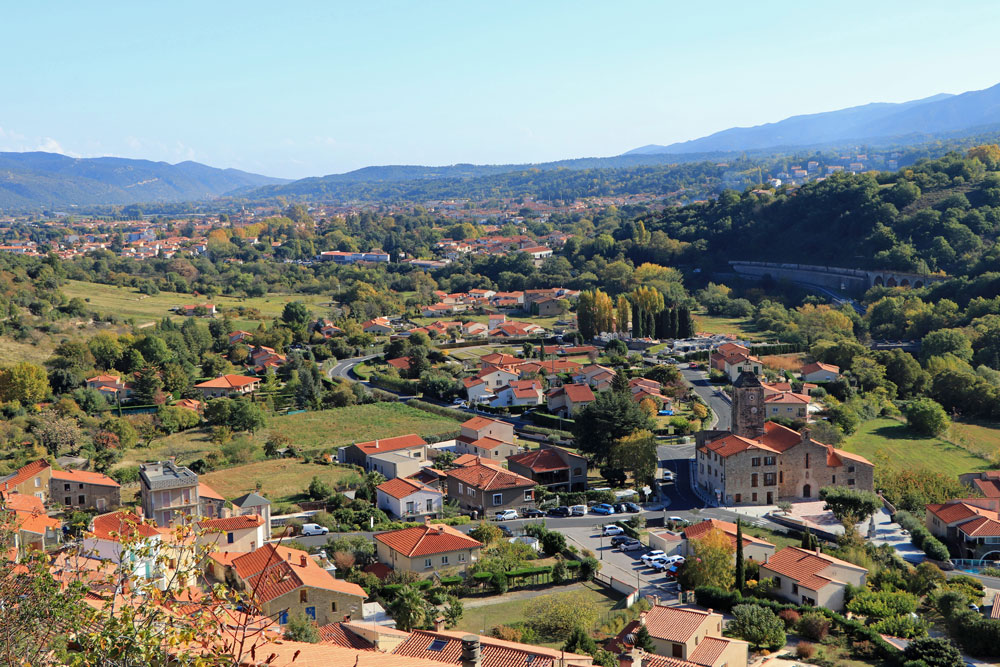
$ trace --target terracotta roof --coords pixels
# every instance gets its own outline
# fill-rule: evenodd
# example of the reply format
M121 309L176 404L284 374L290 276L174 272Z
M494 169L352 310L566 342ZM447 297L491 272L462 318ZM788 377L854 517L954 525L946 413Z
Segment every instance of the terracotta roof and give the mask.
M42 459L29 463L17 470L11 478L2 483L4 489L12 489L38 474L51 466L48 462Z
M132 537L136 536L151 537L161 535L155 528L143 522L141 518L130 512L122 510L95 516L92 520L91 534L98 539L113 541L118 541L120 537Z
M644 614L645 627L653 637L667 641L685 643L692 637L710 615L710 612L688 608L667 607L657 605Z
M269 601L302 587L320 588L358 597L364 600L368 596L361 587L353 583L336 579L328 572L322 568L304 551L279 547L269 544L233 560L233 565L240 577L256 590L256 598L263 602Z
M550 449L538 449L508 457L508 462L512 462L526 467L530 469L534 472L545 472L568 469L569 467L558 454L558 453Z
M796 431L787 427L772 421L766 421L764 427L765 434L762 439L764 443L780 452L783 452L798 444L802 441L802 436Z
M396 368L400 370L409 370L411 361L411 358L407 356L401 357L387 360L387 364Z
M484 635L476 635L480 642L482 651L481 664L485 667L491 667L495 665L517 667L528 665L525 653L536 657L529 663L533 667L539 659L565 660L567 665L592 665L592 656L565 652L559 649L504 640ZM410 634L420 633L444 640L460 640L471 633L463 631L447 630L436 631L418 630ZM504 656L510 655L491 649L503 649L519 652L522 661L513 663L504 660ZM489 662L487 655L494 656Z
M653 654L645 654L641 660L641 667L698 667L697 663L692 662L678 658L671 657Z
M839 373L841 369L837 366L820 362L813 362L802 367L800 371L804 374L807 374L821 370L834 373Z
M488 418L480 416L475 416L462 423L461 427L472 429L477 431L497 423L503 423L498 420Z
M205 498L222 501L226 500L220 494L203 482L199 482L198 487L198 493L200 498Z
M381 653L376 651L361 651L331 644L315 644L282 640L277 640L256 647L252 654L246 655L241 662L241 667L273 667L291 665L295 667L324 667L339 666L376 667L441 667L444 663L439 661Z
M778 392L765 397L765 403L792 404L805 404L807 405L811 403L811 397L807 395L790 392Z
M976 488L982 492L985 497L990 498L1000 498L1000 481L993 479L975 479L973 481Z
M971 537L1000 536L1000 521L984 516L964 523L958 526L958 530Z
M828 451L827 464L835 467L843 465L845 459L869 465L872 463L862 456L840 449L836 449L831 446L827 445Z
M534 487L534 481L527 478L494 465L484 464L481 460L476 463L470 464L446 472L449 477L453 477L469 486L486 491L493 491L503 489L526 487Z
M736 540L737 527L735 523L728 522L715 519L707 519L696 524L689 526L684 529L684 535L688 540L701 538L712 530L718 530L729 537L732 544L735 546ZM744 532L742 535L742 539L744 546L752 544L764 545L774 547L774 545L764 540L749 535Z
M707 443L701 448L717 454L723 458L752 449L758 449L774 453L780 453L780 451L769 446L759 441L746 438L733 434L731 434Z
M0 493L0 508L10 511L21 512L32 512L45 513L44 505L41 499L31 495L14 492Z
M342 622L335 622L319 627L320 642L359 650L375 650L375 647L365 639L345 628Z
M987 510L962 502L952 502L954 503L936 504L930 504L926 505L926 510L930 512L942 521L947 524L970 519L981 516L993 518L998 518L997 513Z
M220 388L231 389L240 388L252 384L260 382L260 378L251 377L229 374L194 385L197 388Z
M51 474L52 478L64 481L103 486L120 487L120 484L113 479L103 474L95 472L75 470L70 469L62 471L53 470Z
M834 564L862 570L861 567L824 554L795 547L786 547L775 554L762 566L780 575L796 581L799 585L811 590L817 591L836 580L822 574L827 568Z
M382 483L376 489L396 499L401 499L418 492L422 491L431 493L441 495L441 492L409 479L397 477Z
M460 467L476 463L481 461L481 457L474 454L462 454L454 459L453 463L456 467ZM441 476L446 477L448 472L442 471Z
M206 520L198 523L200 527L210 532L225 532L252 529L263 525L263 519L259 515L253 514L248 514L229 517Z
M359 443L355 445L367 455L383 453L414 447L426 445L426 441L418 435L414 434L405 435Z
M702 638L701 642L688 657L689 661L708 667L712 667L730 645L731 641L724 638L707 636Z
M408 557L420 556L483 547L482 543L477 541L452 527L441 524L424 524L424 525L376 534L375 539L392 549Z
M121 382L121 378L117 376L109 375L98 375L93 377L85 379L87 383L108 382L117 383Z
M394 655L438 660L453 665L461 664L462 641L458 638L444 636L434 633L417 630L411 633L410 637L393 650ZM485 667L522 667L526 665L533 667L550 667L554 664L553 657L540 655L533 650L535 647L522 644L517 648L480 643L481 664Z
M491 451L496 448L503 445L512 445L512 443L508 443L492 437L486 436L476 439L461 436L457 439L467 444Z

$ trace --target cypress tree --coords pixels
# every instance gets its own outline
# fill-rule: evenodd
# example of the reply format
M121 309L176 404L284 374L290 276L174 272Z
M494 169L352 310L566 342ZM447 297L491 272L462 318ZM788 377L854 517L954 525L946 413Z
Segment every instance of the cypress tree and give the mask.
M736 551L735 555L736 559L735 568L735 590L742 592L745 587L746 577L743 547L742 526L741 518L737 518L736 543Z

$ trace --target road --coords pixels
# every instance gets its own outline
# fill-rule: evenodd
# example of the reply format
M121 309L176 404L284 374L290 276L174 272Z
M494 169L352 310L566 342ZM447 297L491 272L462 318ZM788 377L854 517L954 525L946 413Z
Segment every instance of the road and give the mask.
M357 377L353 375L353 368L357 365L365 361L375 358L380 355L367 355L367 356L344 359L337 362L328 372L330 379L339 378L349 380L358 381Z
M709 406L713 414L713 421L708 425L708 429L728 431L731 427L731 402L717 387L709 382L709 374L705 371L686 368L682 368L681 373L685 380L692 385L694 390Z

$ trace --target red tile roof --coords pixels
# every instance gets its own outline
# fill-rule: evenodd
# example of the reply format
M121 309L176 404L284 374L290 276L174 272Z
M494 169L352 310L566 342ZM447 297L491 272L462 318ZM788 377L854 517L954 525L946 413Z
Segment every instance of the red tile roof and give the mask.
M209 532L226 532L256 528L263 525L263 519L259 515L253 514L248 514L229 517L206 520L199 523L198 525Z
M42 459L29 463L17 470L15 474L10 479L3 483L3 490L14 489L14 488L50 467L50 464L46 461Z
M144 523L140 517L128 511L122 510L95 516L92 521L91 535L99 539L114 541L118 541L120 537L152 537L161 535L154 527Z
M304 551L276 546L269 544L233 560L233 565L240 577L246 581L248 585L255 588L257 600L264 602L269 601L303 587L310 587L334 591L359 597L362 601L368 596L361 587L353 583L336 579L328 572L322 568Z
M396 499L401 499L418 492L422 491L432 493L438 495L442 493L410 479L397 477L382 483L376 489Z
M391 366L400 370L409 370L410 368L411 358L407 356L399 357L400 358L389 359L386 363Z
M198 493L200 498L204 498L222 501L226 499L213 489L203 482L199 482L198 487Z
M976 479L973 480L975 487L981 491L986 498L1000 498L1000 481L993 479Z
M377 454L425 445L427 444L423 438L415 434L405 435L359 443L355 445L367 455Z
M813 362L802 367L800 371L804 374L807 374L822 370L827 372L838 373L840 372L840 368L835 365L818 362Z
M708 667L712 667L732 642L726 638L705 636L688 657L689 661Z
M215 388L234 389L260 382L260 378L251 377L229 374L194 385L197 388Z
M345 628L342 623L338 622L319 627L320 641L325 644L330 644L360 650L369 650L374 651L375 647L365 639Z
M667 641L682 643L688 642L710 615L711 612L687 608L668 607L657 605L644 614L646 628L653 637Z
M783 452L798 444L802 441L802 436L794 430L772 421L765 421L763 442L770 447L780 452Z
M780 453L780 451L762 443L763 442L742 437L734 434L731 434L709 442L703 445L702 449L713 452L724 458L739 453L752 449L757 449L774 453Z
M492 491L504 489L527 487L534 487L535 482L527 478L494 465L479 460L479 461L446 472L449 477L453 477L466 485L485 491Z
M736 540L737 527L735 523L728 522L715 519L707 519L699 523L689 526L684 529L684 535L688 540L695 539L699 539L707 534L712 530L719 530L730 538L731 543L735 546ZM748 535L744 531L742 538L744 546L755 544L765 546L775 546L764 540Z
M550 449L538 449L508 457L508 462L516 463L526 467L537 473L554 471L568 469L569 467L558 454L558 453Z
M775 554L762 566L780 575L795 581L801 586L811 590L817 591L836 580L830 578L821 574L832 565L839 565L857 569L865 569L824 554L795 547L786 547Z
M533 667L537 664L553 664L548 661L564 660L567 666L592 664L591 656L565 652L561 650L537 645L532 645L498 639L490 636L476 635L481 644L481 663L483 667ZM451 658L451 641L459 642L471 633L463 631L440 631L416 630L409 634L412 640L415 634L423 636L422 640L410 645L404 652L400 652L400 648L395 649L394 654L400 655L409 654L428 646L435 638L448 643L441 653L445 653L450 657L439 657L433 658L451 664L460 664L459 655ZM529 663L528 656L534 656ZM407 644L409 640L400 645Z
M482 429L490 426L496 423L500 423L501 421L480 416L475 416L462 423L461 427L467 428L478 431Z
M998 518L997 513L987 510L962 502L952 502L954 503L936 504L930 504L926 505L926 510L930 512L942 521L947 524L970 519L981 516L993 518Z
M45 513L44 505L41 499L34 496L15 492L9 492L7 493L0 493L0 509L18 512L28 512Z
M387 654L376 651L366 651L329 644L316 644L291 641L282 639L256 646L252 656L246 655L240 663L241 667L285 666L304 667L331 667L335 666L380 667L442 667L445 663L439 661Z
M62 471L53 470L51 474L52 478L64 481L71 482L103 486L120 487L120 484L113 479L103 474L95 472L75 470L70 469Z
M1000 536L1000 521L984 516L964 523L958 526L958 530L971 537Z
M375 539L392 549L408 557L421 556L482 547L482 543L477 541L452 527L441 524L426 524L408 528L376 534Z

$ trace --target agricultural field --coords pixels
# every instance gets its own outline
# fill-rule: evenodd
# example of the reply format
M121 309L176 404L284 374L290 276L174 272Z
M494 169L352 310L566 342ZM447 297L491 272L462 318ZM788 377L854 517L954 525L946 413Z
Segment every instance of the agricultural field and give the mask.
M103 313L112 313L123 318L134 318L139 325L171 316L171 309L179 305L194 304L209 301L215 304L220 311L239 308L257 309L264 318L274 318L280 315L286 303L293 301L303 301L316 315L323 315L327 309L322 305L330 300L324 295L299 294L295 295L269 295L262 297L244 298L225 296L216 296L211 299L173 292L164 292L154 295L145 295L132 288L70 280L59 289L69 298L78 297L85 300L93 310ZM256 327L260 321L233 317L233 322L242 328Z
M266 428L249 436L251 443L261 449L271 433L286 435L299 451L312 452L357 442L414 433L425 437L458 431L458 421L409 407L401 403L376 403L282 416L270 416ZM128 451L119 466L136 465L141 462L164 459L173 456L181 464L189 464L218 447L210 441L210 429L193 429L154 440L150 448L137 448Z
M294 502L307 499L300 496L315 476L333 488L343 479L357 474L349 468L315 463L305 463L300 459L273 459L216 471L200 476L200 480L203 481L225 498L232 499L254 490L261 484L261 492L267 494L268 498L280 502Z
M847 438L842 447L848 451L862 455L877 465L884 465L900 470L924 468L955 477L962 473L984 470L989 467L988 462L961 447L938 438L926 438L912 433L904 423L892 419L884 418L863 423L856 433Z
M1000 459L1000 424L976 421L960 422L956 421L952 423L948 434L949 440L976 454L995 460Z
M766 355L761 357L762 364L767 368L779 371L785 371L797 373L805 364L806 355L802 353L791 353L793 354L771 355Z
M746 318L731 318L710 315L704 311L692 313L696 332L712 334L733 334L741 338L753 340L767 337L756 331L756 328L751 320Z

